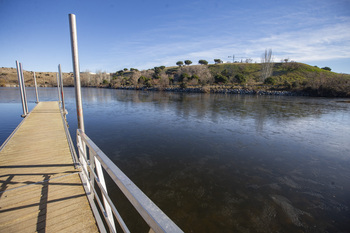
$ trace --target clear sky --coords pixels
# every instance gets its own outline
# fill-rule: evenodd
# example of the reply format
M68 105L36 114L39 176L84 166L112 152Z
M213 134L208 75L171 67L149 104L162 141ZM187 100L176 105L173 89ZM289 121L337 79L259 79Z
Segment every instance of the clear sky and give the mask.
M335 72L350 73L350 0L204 0L176 0L125 0L121 1L105 0L0 0L0 67L15 67L15 60L22 62L24 70L45 71L57 71L57 65L61 63L63 72L72 72L72 63L70 43L68 13L74 13L77 18L78 44L81 71L100 71L115 72L124 68L148 69L157 66L174 66L177 61L189 59L196 65L201 58L211 62L216 58L226 61L232 60L227 56L250 58L259 63L260 58L265 49L272 49L275 62L285 58L321 67L328 66Z

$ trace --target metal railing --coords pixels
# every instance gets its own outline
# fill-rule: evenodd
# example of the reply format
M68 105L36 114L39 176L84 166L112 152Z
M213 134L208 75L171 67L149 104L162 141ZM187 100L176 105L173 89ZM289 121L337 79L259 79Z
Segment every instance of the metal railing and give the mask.
M111 232L116 232L116 227L113 215L124 232L130 232L123 219L120 215L110 198L108 194L103 171L110 176L113 181L126 197L148 225L150 228L150 232L184 232L166 215L116 166L98 147L85 133L78 129L77 132L77 143L79 154L79 158L82 170L82 177L88 198L91 206L96 206L94 201L95 199ZM99 227L101 232L105 232L104 223L96 221ZM102 202L95 188L95 184L97 185L101 192L102 198ZM96 220L101 218L98 211L94 211L95 217L97 216Z
M155 205L111 160L107 157L85 133L84 121L82 104L80 78L78 51L76 23L76 16L73 14L69 14L70 34L71 38L72 58L76 100L77 118L78 122L77 137L77 145L79 156L80 165L82 170L81 177L84 187L98 226L101 232L106 232L104 224L101 218L100 211L104 218L107 226L111 232L116 232L117 227L114 218L116 219L120 228L125 232L130 232L124 221L111 200L108 194L104 177L104 173L108 174L111 179L117 186L141 216L150 228L150 233L171 232L183 232L178 226ZM95 187L99 189L101 196L95 188Z

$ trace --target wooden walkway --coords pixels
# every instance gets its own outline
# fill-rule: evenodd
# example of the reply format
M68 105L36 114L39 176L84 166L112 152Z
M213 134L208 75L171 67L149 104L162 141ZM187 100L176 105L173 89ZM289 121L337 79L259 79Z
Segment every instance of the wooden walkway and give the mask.
M77 170L74 168L59 108L58 102L40 102L26 118L4 147L0 152L0 232L98 232L97 227Z

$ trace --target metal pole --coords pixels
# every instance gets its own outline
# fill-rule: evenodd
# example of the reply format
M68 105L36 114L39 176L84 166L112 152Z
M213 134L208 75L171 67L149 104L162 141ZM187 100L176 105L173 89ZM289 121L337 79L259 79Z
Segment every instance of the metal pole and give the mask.
M22 118L26 117L26 111L24 102L24 98L22 84L22 80L20 70L19 62L16 60L17 73L19 85L19 87L21 99L23 111L23 115L21 115Z
M78 50L77 39L76 22L76 18L74 14L69 14L70 30L71 43L72 53L73 68L75 85L76 105L77 113L78 125L78 129L80 129L84 132L85 132L83 115L82 103L81 94L80 73L79 65Z
M63 113L66 114L64 99L63 85L63 81L61 69L61 65L59 63L58 68L59 75L60 85L61 95L62 107Z
M24 98L25 107L26 111L26 115L27 114L29 113L27 103L27 99L25 86L25 82L24 77L22 64L20 63L19 63L21 74L22 82L22 86Z
M36 99L36 103L39 103L38 94L37 85L35 71L33 73L35 87Z
M60 92L59 81L59 77L57 72L56 75L57 84L58 96L58 101L61 102Z

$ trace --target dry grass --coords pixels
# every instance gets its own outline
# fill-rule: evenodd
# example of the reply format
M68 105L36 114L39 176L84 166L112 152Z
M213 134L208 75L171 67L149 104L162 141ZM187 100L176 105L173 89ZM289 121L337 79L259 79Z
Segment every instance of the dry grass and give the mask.
M18 86L18 83L17 72L15 68L6 68L2 67L4 68L0 68L0 86L5 87L3 86L13 87ZM48 87L55 86L57 85L56 72L36 72L36 78L38 86L43 87ZM33 72L31 71L23 71L26 86L34 86L34 79ZM65 87L66 86L73 86L74 82L72 73L63 73L63 78Z

